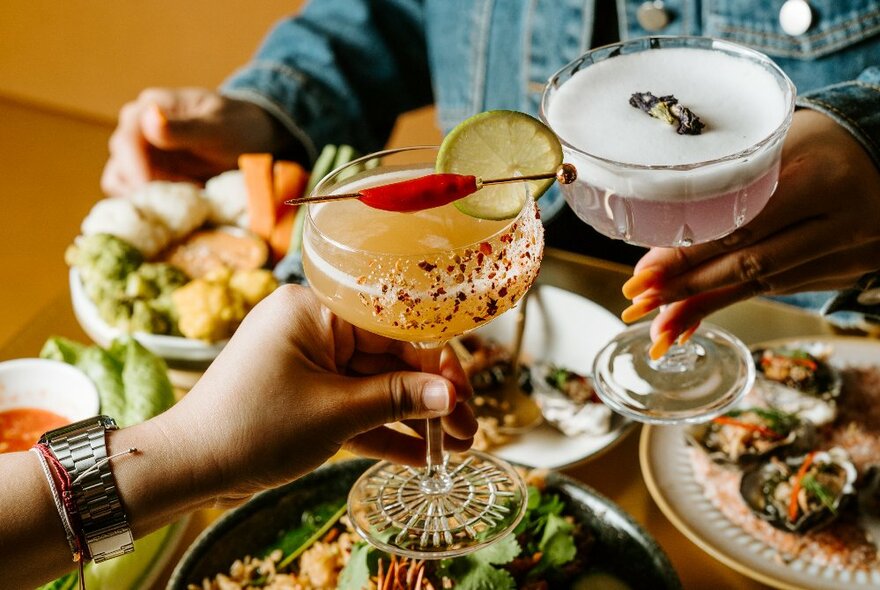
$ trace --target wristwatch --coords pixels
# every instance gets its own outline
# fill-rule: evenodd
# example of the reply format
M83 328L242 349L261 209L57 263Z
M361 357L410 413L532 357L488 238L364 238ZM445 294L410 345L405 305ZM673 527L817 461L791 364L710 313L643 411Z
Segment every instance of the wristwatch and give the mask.
M72 497L78 513L84 539L93 560L97 563L134 551L132 533L118 494L116 484L107 458L106 431L118 429L115 419L101 415L47 432L40 438L40 443L45 443L70 476Z

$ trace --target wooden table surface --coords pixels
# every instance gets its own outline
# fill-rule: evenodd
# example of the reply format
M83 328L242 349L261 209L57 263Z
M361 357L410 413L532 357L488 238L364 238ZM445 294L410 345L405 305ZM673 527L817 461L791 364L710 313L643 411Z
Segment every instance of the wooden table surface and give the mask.
M48 336L57 334L87 342L73 315L67 291L63 249L77 233L79 222L99 195L98 182L106 153L106 142L111 129L109 125L75 119L0 101L0 120L4 120L4 131L0 138L0 202L2 206L0 242L0 360L35 356ZM655 537L678 571L685 588L742 589L766 588L712 559L678 531L661 512L651 498L639 471L638 429L610 451L589 462L564 470L567 474L587 484L618 503ZM539 280L579 293L618 314L627 304L619 289L631 270L627 267L558 251L549 251ZM739 304L712 316L711 321L727 328L748 343L783 337L828 334L833 332L825 322L815 316L769 302L756 300ZM195 514L174 559L217 514L212 510ZM171 569L169 565L154 588L163 588Z

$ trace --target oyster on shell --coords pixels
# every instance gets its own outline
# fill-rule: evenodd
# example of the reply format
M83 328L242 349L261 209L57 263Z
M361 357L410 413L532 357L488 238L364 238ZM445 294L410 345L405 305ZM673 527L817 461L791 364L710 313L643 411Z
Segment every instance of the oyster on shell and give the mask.
M805 453L816 445L816 428L811 422L773 408L763 408L753 407L733 410L708 422L689 427L686 431L686 437L689 443L702 449L713 462L724 465L748 466L772 456L796 455Z
M784 347L758 349L752 352L758 376L755 387L757 394L770 406L810 421L819 426L832 422L837 416L837 399L841 393L842 379L840 372L827 361L829 351L806 345L798 348Z
M567 436L576 436L582 434L597 436L605 434L617 427L623 418L610 410L597 396L591 378L551 364L539 363L532 366L532 375L533 397L540 408L545 420Z
M856 469L843 449L836 447L828 451L816 452L783 461L773 458L744 472L741 480L740 491L745 502L755 514L775 527L790 532L803 533L830 523L837 517L846 504L855 498Z

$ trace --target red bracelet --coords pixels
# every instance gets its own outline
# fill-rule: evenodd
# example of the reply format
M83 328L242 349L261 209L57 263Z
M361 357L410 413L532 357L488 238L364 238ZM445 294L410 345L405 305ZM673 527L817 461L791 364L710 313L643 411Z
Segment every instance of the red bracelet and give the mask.
M57 509L72 553L73 561L78 563L80 589L85 589L84 570L84 563L89 557L76 507L71 492L71 479L67 472L45 444L36 443L32 449L39 456Z

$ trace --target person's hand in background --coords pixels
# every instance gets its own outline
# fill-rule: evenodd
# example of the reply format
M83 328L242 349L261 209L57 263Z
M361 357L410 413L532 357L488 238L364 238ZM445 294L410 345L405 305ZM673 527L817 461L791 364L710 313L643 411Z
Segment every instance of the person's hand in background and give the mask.
M852 285L861 275L880 268L880 173L867 153L851 134L829 117L811 110L801 110L796 113L784 145L778 188L764 209L751 223L720 240L687 248L652 248L636 265L634 275L624 286L624 294L634 302L622 315L625 321L635 321L663 304L667 305L652 322L653 355L659 356L681 335L688 332L709 314L736 302L758 295L790 293L844 288Z
M151 88L143 91L137 99L124 105L120 112L118 124L109 141L110 154L102 175L101 186L106 195L121 196L151 180L187 181L201 183L220 173L237 167L237 156L247 152L277 152L291 142L291 136L272 116L255 104L222 96L215 91L201 88Z

